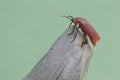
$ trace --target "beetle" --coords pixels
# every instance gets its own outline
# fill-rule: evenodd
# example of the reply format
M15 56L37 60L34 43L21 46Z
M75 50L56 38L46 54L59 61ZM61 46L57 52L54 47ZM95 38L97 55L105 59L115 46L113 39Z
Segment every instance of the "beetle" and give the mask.
M71 22L69 26L70 28L73 22L75 26L77 29L77 33L78 31L78 29L81 28L81 30L84 34L83 38L84 36L84 40L81 45L82 48L83 44L88 44L88 42L87 35L89 37L91 42L92 42L93 46L95 47L97 43L100 39L100 37L96 30L92 27L92 26L85 18L79 17L73 18L75 17L69 16L62 16L65 17L71 20ZM72 34L74 30L69 34L68 35ZM74 41L76 37L76 34L75 37L73 40Z

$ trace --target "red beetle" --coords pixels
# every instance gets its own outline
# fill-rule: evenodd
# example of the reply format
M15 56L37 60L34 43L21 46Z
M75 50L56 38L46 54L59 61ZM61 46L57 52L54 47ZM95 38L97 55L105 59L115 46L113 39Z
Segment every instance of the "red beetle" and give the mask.
M80 17L74 18L71 16L63 16L71 20L72 21L69 27L70 27L73 22L75 25L79 30L80 27L84 34L84 40L86 40L82 42L81 46L82 48L83 44L87 44L88 42L87 36L89 36L89 37L91 41L95 48L97 42L100 40L100 36L99 35L89 22L84 18ZM70 33L71 34L74 32ZM78 26L79 27L77 27L77 26Z

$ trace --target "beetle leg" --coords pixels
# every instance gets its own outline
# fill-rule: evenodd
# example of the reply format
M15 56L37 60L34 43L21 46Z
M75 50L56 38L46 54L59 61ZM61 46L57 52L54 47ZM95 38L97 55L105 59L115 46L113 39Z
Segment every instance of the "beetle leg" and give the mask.
M77 31L72 41L71 40L71 44L76 38L79 30L76 26Z
M70 28L72 24L72 22L71 22L68 28Z
M74 24L74 26L71 33L68 34L69 37L74 31L76 26Z
M84 34L84 40L86 40L82 42L81 47L82 49L83 44L88 44L87 34L85 32Z

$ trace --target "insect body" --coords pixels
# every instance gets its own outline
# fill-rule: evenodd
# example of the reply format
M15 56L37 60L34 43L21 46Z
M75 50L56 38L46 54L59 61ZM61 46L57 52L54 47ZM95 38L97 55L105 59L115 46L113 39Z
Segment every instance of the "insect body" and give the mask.
M94 46L95 47L97 43L100 39L100 36L99 35L89 22L84 18L79 17L75 18L74 18L71 16L66 16L68 19L71 19L72 23L71 21L70 27L73 22L76 26L79 26L76 28L81 28L82 32L83 30L84 36L84 40L86 40L82 42L81 46L82 48L83 44L87 44L88 42L87 36L89 36L89 37L91 41ZM64 16L64 17L65 17L65 16Z

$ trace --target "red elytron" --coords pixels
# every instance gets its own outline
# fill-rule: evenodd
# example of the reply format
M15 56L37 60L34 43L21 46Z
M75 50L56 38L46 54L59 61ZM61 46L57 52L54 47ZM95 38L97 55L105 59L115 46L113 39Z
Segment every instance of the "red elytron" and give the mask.
M81 46L84 44L87 44L88 43L87 36L88 35L91 41L94 46L95 47L97 43L100 39L100 36L99 35L89 22L84 18L80 17L74 18L71 16L63 16L66 17L69 19L71 19L72 23L71 22L70 27L73 22L76 26L79 26L76 28L81 28L81 30L82 30L84 34L84 38L85 42L83 42Z

